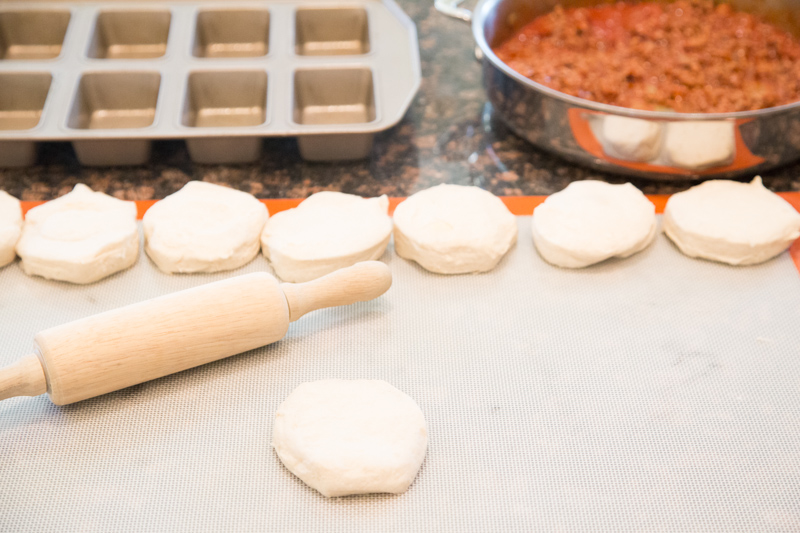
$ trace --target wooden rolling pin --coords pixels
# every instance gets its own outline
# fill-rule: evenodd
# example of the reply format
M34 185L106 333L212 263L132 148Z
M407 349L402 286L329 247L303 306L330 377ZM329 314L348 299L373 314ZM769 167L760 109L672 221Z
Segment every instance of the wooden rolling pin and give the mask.
M384 263L369 260L312 281L300 284L280 283L272 276L262 272L234 277L99 314L40 332L35 337L35 353L0 370L0 400L16 396L35 396L47 392L56 405L65 405L144 382L250 350L279 340L286 334L290 322L313 310L373 299L386 292L391 285L391 272Z

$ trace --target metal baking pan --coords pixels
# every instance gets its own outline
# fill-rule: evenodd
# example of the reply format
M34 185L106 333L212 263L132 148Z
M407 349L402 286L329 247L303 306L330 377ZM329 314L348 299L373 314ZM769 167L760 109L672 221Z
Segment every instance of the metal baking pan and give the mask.
M473 36L478 46L477 53L481 58L486 92L495 112L515 133L538 147L557 154L573 162L603 171L654 179L682 179L747 177L800 159L800 102L756 111L708 114L641 111L603 104L564 94L526 78L503 63L492 50L536 17L548 12L559 4L566 8L591 6L608 2L597 0L480 0L472 12L459 6L461 0L436 0L436 8L446 15L472 23ZM604 122L608 116L637 119L655 125L660 139L652 152L641 157L642 150L634 156L617 151L604 133ZM748 0L729 0L735 9L754 13L796 35L800 35L800 0L778 0L767 2ZM701 139L707 130L729 138L729 147L717 157L698 161L669 149L670 138L677 139L688 133Z
M420 85L421 77L416 27L392 0L354 0L343 3L327 0L178 2L0 2L0 167L33 165L38 141L72 141L77 157L83 165L134 165L147 163L153 139L185 139L191 158L198 163L245 163L260 157L262 137L296 136L303 159L324 161L366 158L370 153L374 133L388 129L403 117Z

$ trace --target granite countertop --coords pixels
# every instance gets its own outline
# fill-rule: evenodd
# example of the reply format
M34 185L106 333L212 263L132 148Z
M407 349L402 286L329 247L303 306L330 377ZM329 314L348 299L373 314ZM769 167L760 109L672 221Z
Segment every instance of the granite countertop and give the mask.
M590 178L619 183L630 181L647 193L672 193L689 187L691 182L634 180L577 167L535 148L512 133L493 116L482 87L480 66L474 58L474 46L469 26L436 13L432 1L398 0L401 6L415 22L419 33L423 80L421 88L407 115L396 127L377 135L371 159L350 163L308 163L300 159L295 139L266 139L261 161L247 165L203 165L192 163L182 141L155 142L151 162L145 167L83 168L77 161L69 143L45 143L41 146L37 165L29 168L0 170L0 188L24 200L48 200L63 194L80 182L123 199L134 200L159 199L178 190L189 180L204 180L228 185L263 198L301 198L321 190L335 190L367 196L381 195L404 196L440 183L478 185L498 195L530 195L549 194L564 188L570 181ZM800 163L764 174L764 184L776 191L800 191Z

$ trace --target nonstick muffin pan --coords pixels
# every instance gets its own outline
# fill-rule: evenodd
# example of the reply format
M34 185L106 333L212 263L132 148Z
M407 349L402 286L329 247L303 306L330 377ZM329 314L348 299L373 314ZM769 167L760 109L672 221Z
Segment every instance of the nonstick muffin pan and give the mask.
M262 137L296 135L302 157L316 162L368 158L374 134L392 127L403 117L421 82L417 37L413 23L392 0L348 2L298 0L290 2L108 2L104 3L0 2L0 167L33 165L38 141L71 141L80 162L85 165L136 165L148 162L152 139L185 139L191 158L198 163L246 163L260 158Z

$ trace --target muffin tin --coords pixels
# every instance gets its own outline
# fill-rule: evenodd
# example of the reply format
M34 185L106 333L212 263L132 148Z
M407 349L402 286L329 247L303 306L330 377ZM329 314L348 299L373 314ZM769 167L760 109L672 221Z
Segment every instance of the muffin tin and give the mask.
M297 0L290 2L210 2L0 3L0 167L33 165L38 141L72 141L78 159L85 165L136 165L148 162L152 139L185 139L191 158L198 163L244 163L259 159L263 136L296 136L302 158L317 161L360 159L370 155L374 133L393 127L405 114L421 82L418 44L414 25L393 1L360 0L344 3Z

